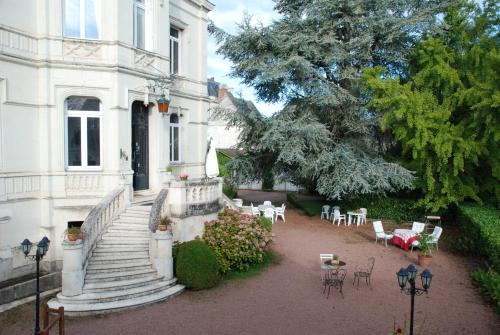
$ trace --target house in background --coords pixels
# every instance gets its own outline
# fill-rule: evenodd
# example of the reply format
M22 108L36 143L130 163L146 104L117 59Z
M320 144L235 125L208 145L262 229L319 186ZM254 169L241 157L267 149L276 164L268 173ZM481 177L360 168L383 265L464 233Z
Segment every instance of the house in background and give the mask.
M172 216L174 240L189 240L202 233L204 220L215 216L220 206L220 182L216 180L206 183L202 182L207 144L207 130L209 99L207 89L207 15L215 6L207 0L1 0L0 5L0 281L24 275L33 271L35 264L24 257L19 244L26 238L36 242L46 235L52 242L42 265L46 271L63 271L63 294L65 275L63 260L65 231L70 226L84 226L83 259L79 275L81 280L89 281L89 268L98 247L111 246L107 254L101 254L104 266L96 266L94 272L112 282L114 277L107 268L114 267L121 277L140 282L162 280L154 261L154 245L137 242L154 235L148 232L148 223L156 213L150 213L151 205L156 200L162 213ZM121 259L124 245L105 242L106 235L112 241L128 241L143 257L127 269ZM121 217L127 224L113 232L106 229ZM170 102L168 113L159 113L159 102ZM174 180L179 173L189 174L189 182ZM143 291L141 296L150 296L159 290L155 290ZM173 168L173 177L166 170L167 165ZM143 226L127 231L137 223ZM158 201L158 195L163 190L164 197Z
M241 130L236 127L228 127L228 121L222 114L216 111L218 109L223 109L225 113L229 112L248 113L260 113L253 102L233 95L230 88L226 86L221 86L211 78L209 81L209 89L211 86L211 97L213 100L209 111L210 115L208 125L208 130L207 135L219 153L230 159L237 157L238 153L237 146ZM294 192L300 189L291 182L285 181L280 182L275 182L273 186L273 190L280 191L290 191ZM257 181L252 183L239 185L238 188L240 189L263 190L263 185L262 181Z

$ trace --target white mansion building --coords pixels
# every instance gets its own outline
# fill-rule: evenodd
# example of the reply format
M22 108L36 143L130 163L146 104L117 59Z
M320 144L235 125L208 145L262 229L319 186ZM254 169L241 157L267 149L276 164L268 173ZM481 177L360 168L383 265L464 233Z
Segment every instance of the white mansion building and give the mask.
M24 257L19 243L26 238L36 243L45 235L52 241L42 264L47 271L62 271L63 293L58 298L68 311L84 311L90 304L103 303L98 309L119 308L166 298L168 294L158 295L164 288L176 292L171 272L170 232L155 232L159 213L170 215L173 220L173 239L190 240L202 232L204 220L215 216L221 204L220 180L206 180L204 167L207 149L207 124L209 100L207 89L207 14L215 6L205 0L1 0L0 5L0 281L33 272L34 263ZM65 232L69 226L80 226L82 222L83 241L65 242ZM167 113L160 113L158 103L163 97L171 102ZM115 306L105 305L106 301L135 300ZM70 297L76 297L83 308L72 308ZM174 179L182 172L190 175L187 182ZM105 299L116 291L121 291L121 298ZM166 170L167 165L173 168L172 178ZM66 264L67 252L72 264Z

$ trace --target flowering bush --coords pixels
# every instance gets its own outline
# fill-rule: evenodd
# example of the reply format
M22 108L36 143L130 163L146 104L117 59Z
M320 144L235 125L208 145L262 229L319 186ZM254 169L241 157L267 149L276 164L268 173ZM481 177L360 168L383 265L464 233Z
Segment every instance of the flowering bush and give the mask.
M237 212L236 210L226 209L220 214L218 219L205 223L205 230L202 238L213 251L216 257L221 272L225 273L231 270L247 270L251 264L263 262L263 254L272 241L272 236L271 232L262 226L255 217Z
M179 176L180 180L187 180L189 175L186 173L181 173Z

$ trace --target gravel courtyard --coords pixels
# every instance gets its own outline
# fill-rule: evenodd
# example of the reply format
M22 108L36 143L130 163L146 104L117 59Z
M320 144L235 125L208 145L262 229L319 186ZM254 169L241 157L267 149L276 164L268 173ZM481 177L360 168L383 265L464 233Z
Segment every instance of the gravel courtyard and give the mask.
M261 275L248 279L225 282L218 287L209 291L193 292L187 291L172 300L133 310L96 317L68 318L66 322L66 333L70 335L88 334L317 334L389 334L395 317L401 324L406 317L409 322L410 297L400 293L395 274L399 268L416 261L417 253L409 253L392 246L386 248L380 243L375 245L371 224L360 227L334 226L327 221L304 216L297 210L290 208L286 212L286 223L279 221L274 225L275 241L273 248L282 258L280 263L266 269ZM474 291L462 258L442 250L435 253L431 270L434 276L430 293L416 298L416 328L424 327L422 334L498 334L500 319ZM346 263L347 275L344 287L344 298L334 289L326 299L319 279L319 253L338 253ZM0 334L26 334L32 331L32 310L28 305L0 315ZM358 291L352 284L354 267L365 263L369 256L374 256L376 260L372 280L372 291L362 281ZM284 201L284 194L244 191L239 194L247 202L261 203L263 199L270 200L277 205Z

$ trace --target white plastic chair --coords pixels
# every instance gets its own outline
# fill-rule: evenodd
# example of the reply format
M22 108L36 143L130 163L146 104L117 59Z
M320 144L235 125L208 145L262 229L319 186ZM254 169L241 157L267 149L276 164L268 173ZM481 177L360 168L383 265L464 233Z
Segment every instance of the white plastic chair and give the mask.
M360 224L366 224L367 213L367 209L365 208L360 208L360 213L361 211L362 215L360 218Z
M260 216L260 212L257 206L255 207L254 208L253 203L251 203L251 211L252 215L256 216Z
M375 230L376 239L375 243L379 242L378 241L378 239L383 239L385 243L385 247L387 247L387 241L392 239L393 238L393 234L386 234L383 228L382 221L374 221L373 224L374 232Z
M322 205L321 220L322 220L325 215L328 221L330 218L330 206L328 205L324 205L323 207Z
M411 230L415 232L417 234L419 234L423 232L425 228L425 223L417 222L413 222L413 224Z
M283 203L281 207L276 207L275 210L275 220L277 221L279 215L282 219L284 223L285 221L285 216L284 218L285 209L286 207L284 203Z
M341 220L344 220L344 224L347 224L346 219L346 215L344 214L341 215L339 210L335 209L333 212L332 219L332 224L335 224L335 221L338 221L338 225L340 225Z
M264 200L263 205L268 206L272 206L272 205L271 201L265 201Z
M273 224L274 224L275 210L272 208L266 208L264 211L264 217L271 219L272 223Z
M436 250L440 250L438 248L438 242L442 233L443 229L440 226L436 226L430 236L432 237L431 241L428 243L433 244L437 245L436 246ZM411 251L413 251L413 248L418 247L419 247L420 244L419 241L415 240L414 242L413 240L411 247Z

